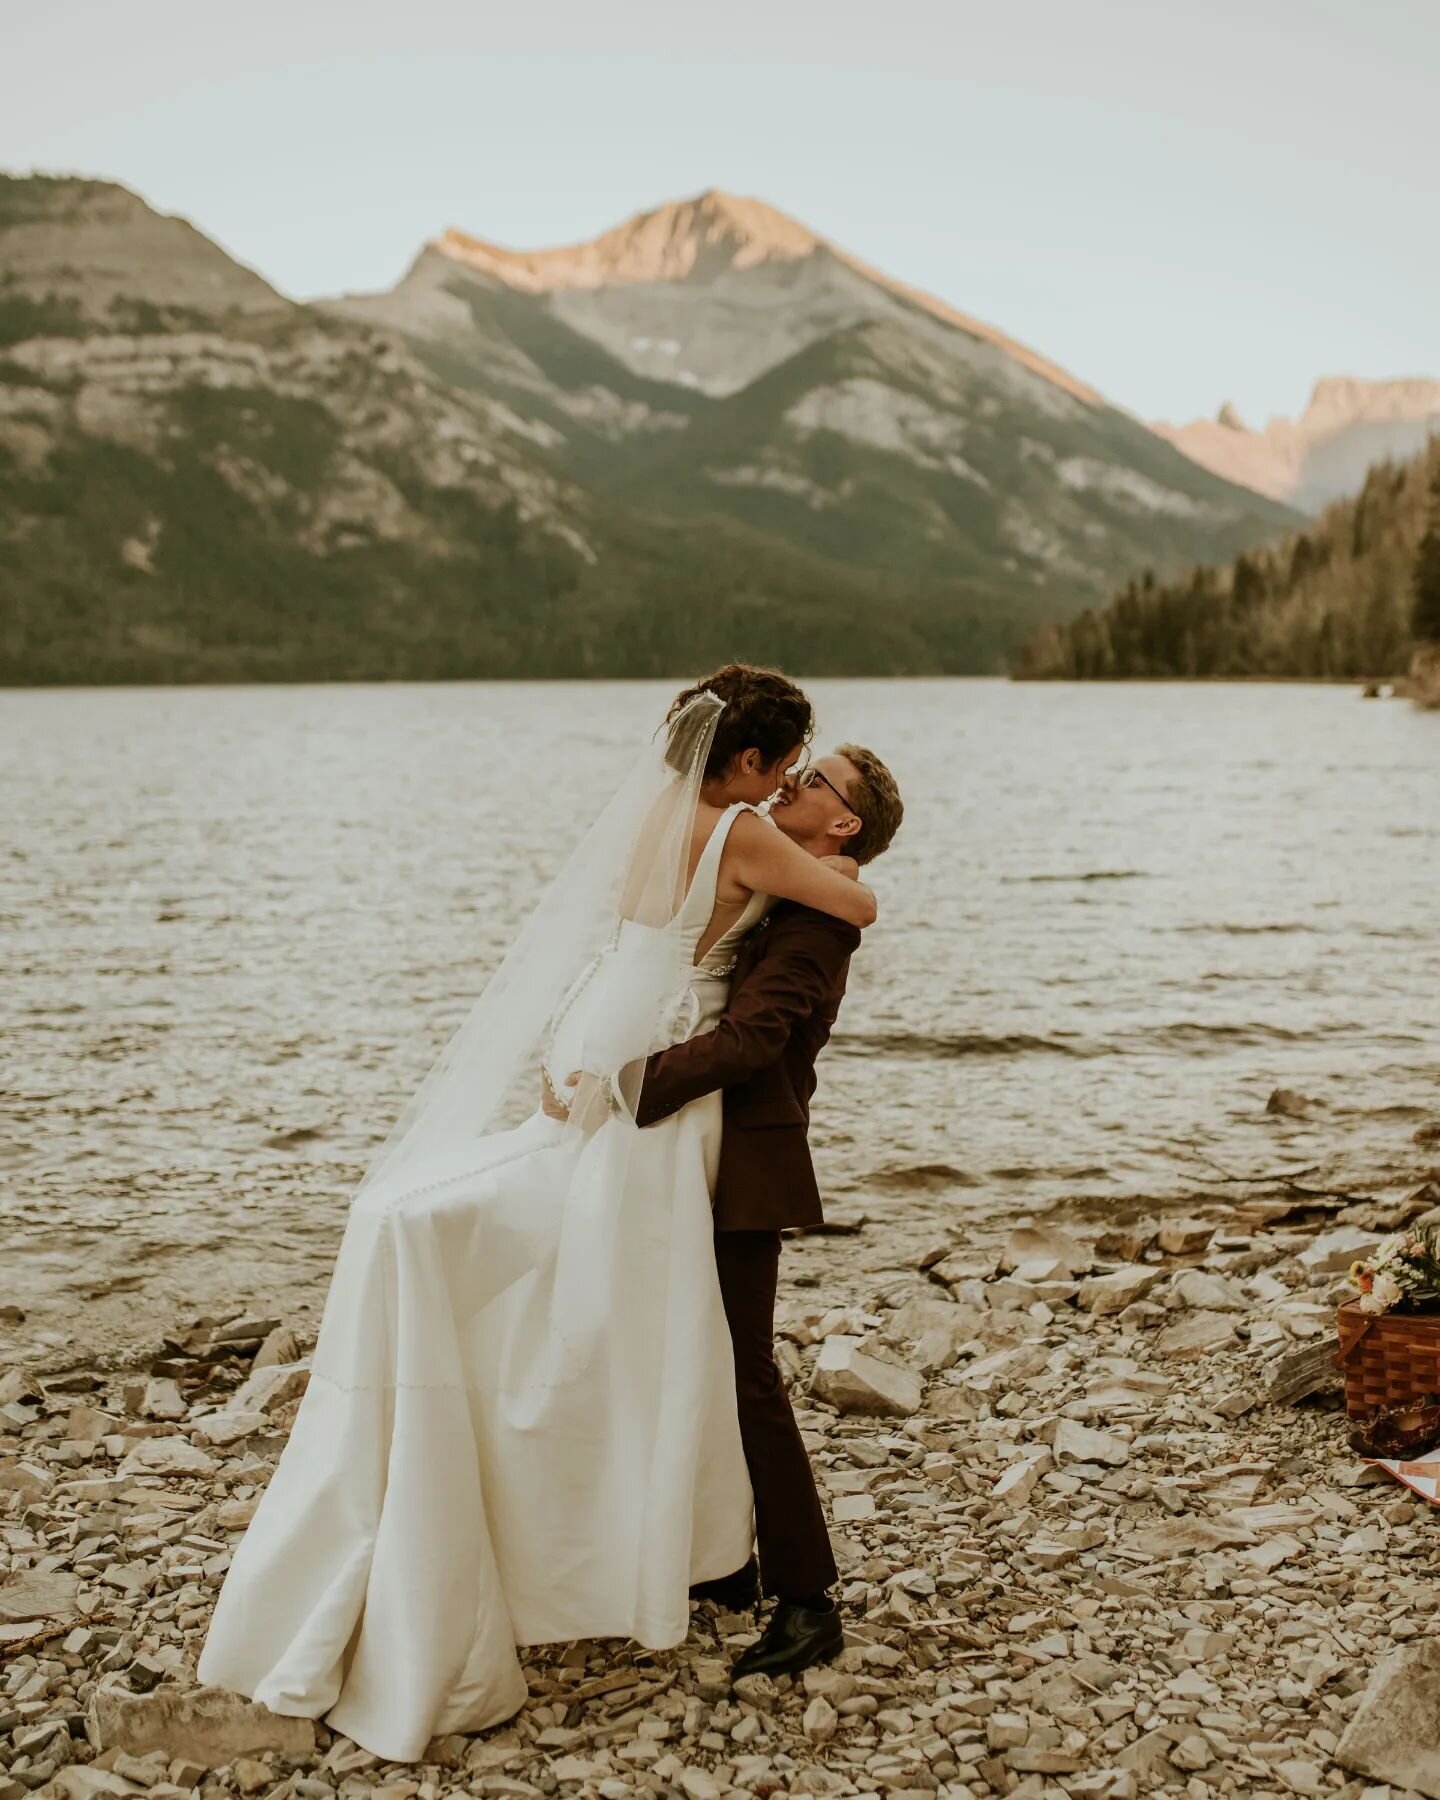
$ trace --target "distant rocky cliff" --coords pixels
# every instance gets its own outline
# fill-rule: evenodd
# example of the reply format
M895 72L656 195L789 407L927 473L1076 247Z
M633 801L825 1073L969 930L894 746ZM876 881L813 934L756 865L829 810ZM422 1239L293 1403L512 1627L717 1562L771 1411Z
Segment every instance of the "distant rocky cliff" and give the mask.
M1421 378L1370 382L1344 377L1319 380L1300 420L1271 419L1262 430L1251 430L1231 404L1223 406L1215 420L1197 420L1180 427L1158 424L1153 428L1202 466L1223 477L1308 512L1358 491L1373 463L1415 455L1440 428L1440 381Z

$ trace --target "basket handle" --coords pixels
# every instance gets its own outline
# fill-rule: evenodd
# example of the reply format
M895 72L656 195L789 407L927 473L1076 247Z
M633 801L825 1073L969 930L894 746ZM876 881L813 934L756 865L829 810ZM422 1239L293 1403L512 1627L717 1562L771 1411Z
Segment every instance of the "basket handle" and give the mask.
M1349 1343L1338 1351L1334 1359L1336 1366L1343 1368L1351 1361L1358 1350L1364 1338L1376 1322L1375 1315L1363 1317L1354 1336Z

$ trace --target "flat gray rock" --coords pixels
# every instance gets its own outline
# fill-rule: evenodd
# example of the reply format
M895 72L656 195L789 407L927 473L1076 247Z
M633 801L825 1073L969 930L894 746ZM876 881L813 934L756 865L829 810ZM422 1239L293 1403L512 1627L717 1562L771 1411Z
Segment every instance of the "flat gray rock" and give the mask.
M918 1411L923 1399L923 1378L915 1371L861 1352L854 1338L835 1335L824 1342L811 1384L812 1393L836 1406L843 1413L908 1416Z
M1083 1311L1099 1316L1117 1314L1150 1291L1163 1278L1163 1269L1145 1264L1126 1264L1112 1271L1089 1277L1080 1286L1078 1304Z
M93 1692L86 1723L87 1735L97 1751L120 1749L137 1756L159 1748L172 1757L188 1757L210 1768L242 1755L270 1750L293 1756L306 1756L314 1750L314 1725L311 1719L280 1716L241 1696L221 1689L205 1688L140 1695L101 1686Z
M1383 1660L1375 1670L1336 1750L1336 1759L1350 1771L1440 1800L1440 1640L1431 1638L1404 1646Z
M0 1622L15 1623L26 1621L65 1621L78 1616L79 1579L72 1574L57 1572L30 1572L0 1584Z
M175 1435L143 1439L131 1449L118 1466L117 1474L124 1475L151 1473L162 1474L211 1474L219 1467L214 1458L184 1437Z

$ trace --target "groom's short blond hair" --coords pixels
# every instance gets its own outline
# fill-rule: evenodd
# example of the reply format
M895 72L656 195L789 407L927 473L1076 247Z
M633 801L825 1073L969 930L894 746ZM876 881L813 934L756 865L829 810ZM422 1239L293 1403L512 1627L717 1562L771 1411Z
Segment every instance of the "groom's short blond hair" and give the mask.
M887 767L871 750L855 744L841 744L834 753L847 759L856 769L856 778L847 784L847 798L852 809L861 821L861 830L845 843L845 851L861 864L869 863L888 849L903 820L903 804L895 779Z

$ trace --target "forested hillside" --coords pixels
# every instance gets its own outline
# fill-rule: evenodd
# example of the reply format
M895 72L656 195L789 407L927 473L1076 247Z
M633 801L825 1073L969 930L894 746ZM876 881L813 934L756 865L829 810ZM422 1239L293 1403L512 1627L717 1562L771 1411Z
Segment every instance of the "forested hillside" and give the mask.
M1212 677L1216 676L1387 677L1405 673L1415 646L1416 567L1440 476L1440 439L1432 439L1427 450L1407 463L1376 465L1357 497L1332 504L1308 527L1267 548L1246 552L1224 567L1203 567L1165 583L1148 574L1130 583L1103 609L1086 611L1069 623L1048 625L1024 645L1013 672L1023 678Z

